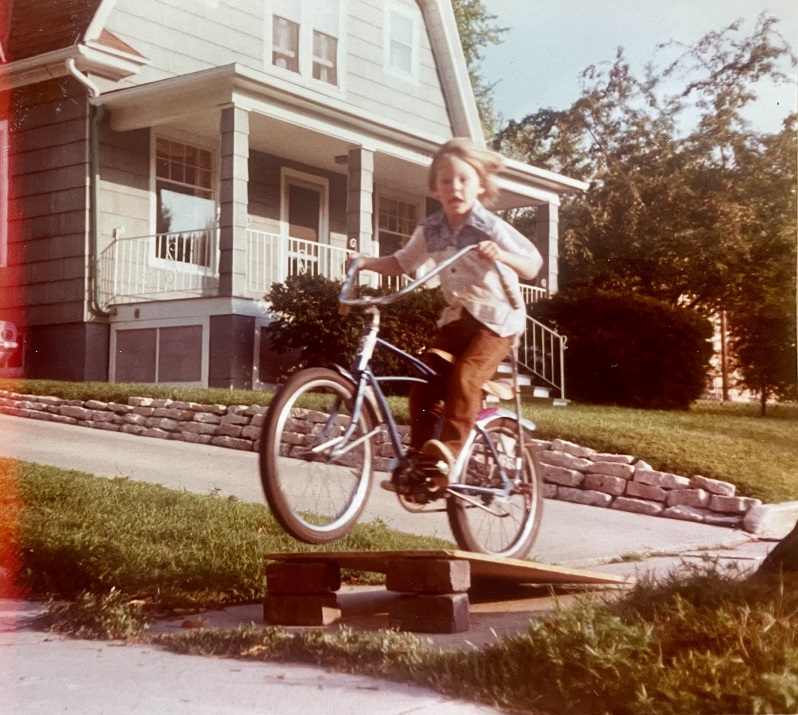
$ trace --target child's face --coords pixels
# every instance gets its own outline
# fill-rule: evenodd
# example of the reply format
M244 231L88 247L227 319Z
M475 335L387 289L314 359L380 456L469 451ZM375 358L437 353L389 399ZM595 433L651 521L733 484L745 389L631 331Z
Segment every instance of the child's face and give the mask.
M444 213L451 228L456 228L463 222L471 210L475 202L484 192L478 173L470 164L453 155L446 155L441 161L436 170L434 196L442 205Z

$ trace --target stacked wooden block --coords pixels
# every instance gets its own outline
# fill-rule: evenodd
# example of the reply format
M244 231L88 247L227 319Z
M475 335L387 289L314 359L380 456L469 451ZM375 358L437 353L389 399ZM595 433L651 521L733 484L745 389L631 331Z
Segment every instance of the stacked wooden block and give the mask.
M469 612L470 564L466 560L450 559L407 558L394 560L388 563L386 589L403 594L391 604L389 611L389 626L402 630L430 633L456 633L468 631L470 623Z
M269 624L292 626L327 626L341 619L341 610L335 592L339 590L341 585L339 564L331 561L284 561L269 563L266 567L266 585L267 593L264 600L264 621Z
M417 558L394 558L386 564L386 589L397 593L397 598L389 602L389 626L401 630L429 633L459 633L469 630L469 612L470 564L465 559ZM333 624L341 618L342 611L336 593L341 587L340 564L333 560L288 560L268 563L266 567L266 595L264 601L264 620L267 624L290 626L325 626Z

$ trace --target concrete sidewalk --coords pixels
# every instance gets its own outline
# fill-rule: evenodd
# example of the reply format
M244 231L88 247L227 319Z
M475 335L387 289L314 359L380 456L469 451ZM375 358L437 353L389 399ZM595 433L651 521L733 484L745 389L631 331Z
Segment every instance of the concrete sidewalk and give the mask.
M413 687L370 678L331 673L312 667L174 655L156 647L73 640L26 628L26 619L45 610L42 604L0 600L0 713L12 715L42 715L57 712L75 712L81 715L159 715L341 713L389 715L403 713L484 713L496 711ZM540 535L531 555L536 561L621 575L666 574L672 570L713 560L744 570L755 569L776 541L757 540L742 531L547 500ZM263 502L255 454L219 448L158 440L0 415L0 455L110 477L127 477L200 493L215 491L249 501ZM544 592L532 590L506 598L472 598L468 633L428 636L431 647L472 648L488 644L503 635L525 631L530 619L552 607L552 597ZM388 603L397 596L378 587L345 587L339 595L343 612L341 624L361 631L386 627ZM381 518L392 528L451 539L445 514L412 515L400 508L392 494L375 489L363 520ZM204 613L199 617L205 626L232 627L245 624L262 625L262 607L254 605ZM155 624L153 632L174 632L186 626L184 618ZM576 596L564 594L558 596L562 604Z

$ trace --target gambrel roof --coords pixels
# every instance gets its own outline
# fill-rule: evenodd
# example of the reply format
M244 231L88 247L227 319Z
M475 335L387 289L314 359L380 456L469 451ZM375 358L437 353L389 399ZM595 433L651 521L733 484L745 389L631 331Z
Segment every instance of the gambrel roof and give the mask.
M5 0L8 29L7 39L3 44L7 62L14 62L78 44L84 36L102 0L59 0L55 2L48 0Z
M136 71L137 66L146 61L144 57L120 38L102 27L98 20L107 17L107 0L6 0L0 12L0 61L6 65L0 73L6 76L6 82L11 86L31 83L64 73L59 66L68 57L74 57L83 69L114 78L124 77Z
M0 12L0 38L5 55L5 64L0 69L6 87L20 86L66 75L71 62L73 70L117 81L138 73L148 61L138 50L105 27L118 0L5 0L5 7ZM416 0L424 21L453 135L485 141L464 57L450 0ZM257 71L233 63L132 86L128 84L105 84L92 101L116 110L115 129L131 128L120 124L126 111L136 112L154 103L165 111L181 91L197 91L201 97L209 95L209 84L219 78L228 78L224 89L229 93L242 84L269 97L276 91ZM583 183L517 162L508 162L503 177L504 188L537 201L557 201L556 195L586 189ZM407 127L391 127L379 117L370 117L367 112L359 112L359 118L351 119L333 97L313 109L327 116L342 115L341 121L385 125L390 134L400 136L408 135ZM447 137L416 134L412 139L414 150L427 153ZM307 105L307 96L284 96L287 103ZM543 190L545 195L536 194L537 189Z

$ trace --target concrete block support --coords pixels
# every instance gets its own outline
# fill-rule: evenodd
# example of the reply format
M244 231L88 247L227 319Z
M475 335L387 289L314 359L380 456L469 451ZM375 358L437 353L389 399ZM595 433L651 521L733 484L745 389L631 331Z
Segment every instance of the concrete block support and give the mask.
M467 592L471 585L470 576L470 564L464 560L430 559L415 559L409 558L396 560L390 563L387 570L386 588L391 591L409 594L426 594L431 595L440 594L463 593Z
M325 561L313 562L295 562L287 561L267 564L266 571L266 584L267 592L263 606L264 620L267 624L293 626L325 626L336 622L341 616L341 610L334 592L341 588L340 569L337 563Z
M295 626L325 626L333 624L340 619L342 612L334 593L315 595L267 595L264 600L263 611L265 623L272 625Z
M266 567L266 586L268 594L272 595L297 594L307 595L312 594L320 595L337 591L341 588L340 568L336 563L327 561L313 562L288 562L269 563Z
M468 631L470 624L468 595L463 593L440 595L412 595L402 596L392 603L389 612L389 627L410 631L428 633L458 633Z

